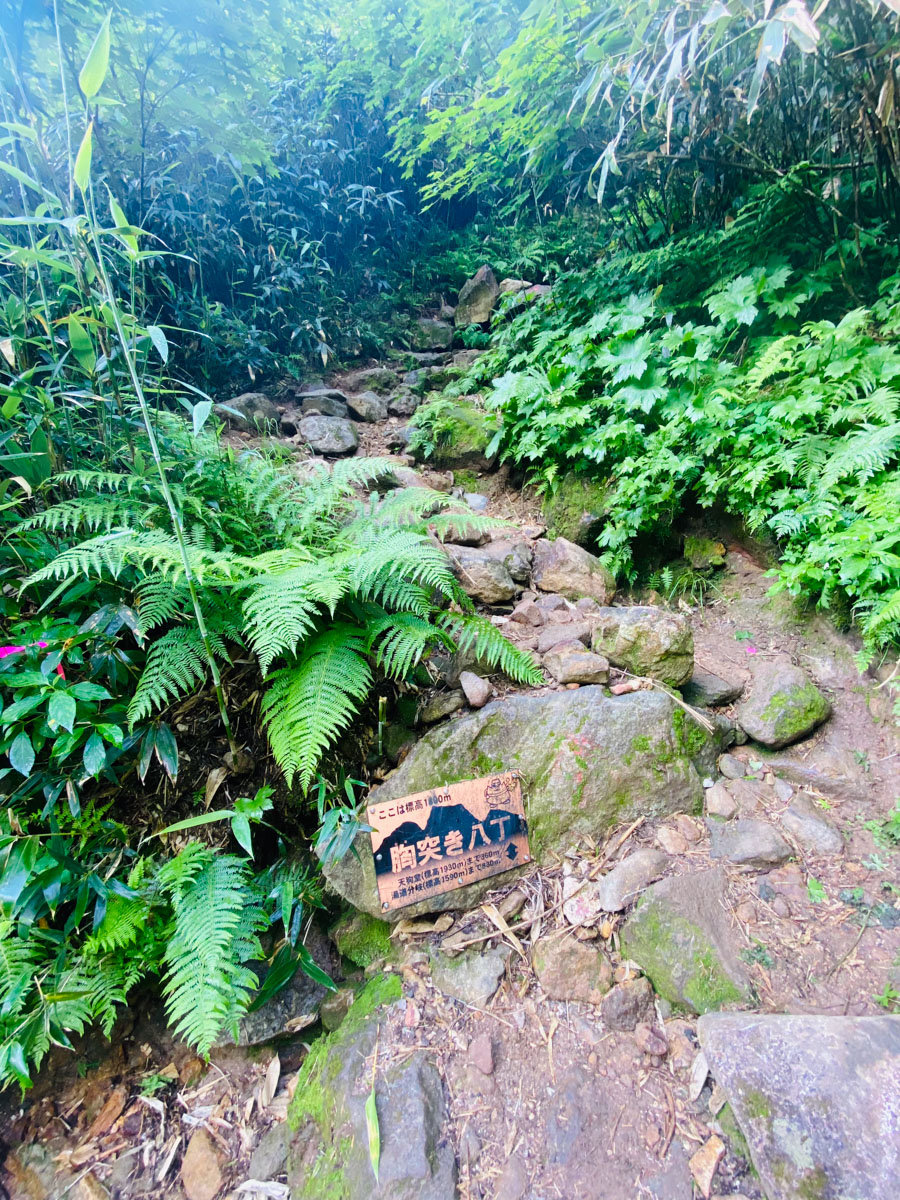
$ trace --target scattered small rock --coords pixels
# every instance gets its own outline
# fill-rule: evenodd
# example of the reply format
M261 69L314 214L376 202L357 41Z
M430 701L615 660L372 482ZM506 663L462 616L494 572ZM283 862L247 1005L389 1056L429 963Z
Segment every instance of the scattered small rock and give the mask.
M617 912L624 910L654 880L661 876L668 865L668 856L652 849L639 849L629 855L598 882L598 896L600 911Z
M735 864L756 867L776 866L786 861L792 854L791 847L776 829L767 822L750 818L743 818L724 824L710 821L710 858L715 859L726 859Z
M522 1200L529 1188L529 1177L525 1163L516 1153L508 1156L492 1200Z
M717 707L729 704L739 697L743 689L743 684L725 680L714 674L695 667L692 675L682 689L682 694L687 702L697 707Z
M494 1069L493 1042L487 1033L476 1036L469 1044L467 1054L467 1061L484 1075L489 1076L493 1074Z
M812 798L808 794L800 793L796 797L790 807L781 817L781 824L803 848L815 854L832 855L840 853L843 847L843 839L835 826L824 817Z
M493 691L492 685L485 679L470 671L462 671L459 677L460 685L470 706L477 708L483 707L491 698Z
M222 1188L224 1182L222 1173L223 1157L219 1148L204 1128L198 1128L193 1133L188 1144L181 1166L181 1179L188 1200L213 1200Z
M832 709L830 703L805 673L786 659L779 658L761 664L755 671L749 695L738 707L736 713L737 721L750 737L764 746L779 748L800 740L828 718Z
M263 1133L251 1156L248 1168L249 1179L265 1182L275 1179L285 1171L287 1148L284 1124L276 1123Z
M542 630L538 637L537 649L540 654L544 654L556 647L565 643L576 642L583 643L583 649L589 640L591 631L588 623L570 623L563 625L552 625Z
M442 320L430 318L417 318L410 330L410 343L413 349L422 351L437 350L449 350L452 344L453 336L453 329L451 325Z
M725 1145L718 1136L713 1134L691 1158L689 1162L691 1173L704 1198L710 1197L714 1175L725 1153Z
M360 421L371 423L386 420L388 413L387 400L370 390L347 398L347 407L352 415Z
M612 984L612 967L602 952L595 947L578 941L571 937L553 934L537 940L532 949L532 960L535 971L543 989L551 998L559 1000L574 1000L599 1005Z
M641 1022L635 1027L633 1036L638 1049L647 1054L664 1057L668 1050L668 1044L664 1031L645 1022Z
M388 414L396 417L407 418L413 415L422 402L422 398L410 389L403 388L389 398L387 406Z
M510 620L529 627L537 627L543 625L545 619L542 610L533 600L523 600L519 602L510 615Z
M217 411L229 425L241 430L264 431L268 429L277 429L280 424L280 414L274 403L263 393L250 392L242 394L227 401L225 406L217 406Z
M572 640L558 645L544 655L543 666L558 683L601 684L607 683L609 678L609 664L606 659L587 650L581 642Z
M706 813L710 816L730 820L736 815L738 808L736 801L723 783L716 783L704 792Z
M460 957L449 959L439 952L432 952L432 980L435 986L446 995L478 1008L484 1008L496 991L504 972L509 951L508 947L467 949Z
M464 707L466 699L463 691L459 690L444 693L440 693L431 698L420 711L420 719L425 724L432 724Z
M619 1031L632 1032L639 1023L652 1021L654 1014L653 990L648 979L641 977L616 984L601 1001L601 1017L607 1028Z
M451 563L462 588L470 597L487 605L495 605L507 602L516 596L517 587L505 563L495 555L488 552L489 548L473 548L454 546L447 548Z
M306 416L299 422L297 437L317 453L328 455L343 455L355 451L358 445L358 436L353 425L348 419L328 416Z
M342 392L334 389L322 388L301 393L297 398L303 415L314 414L346 418L348 414L348 397Z
M732 779L740 779L744 777L748 770L748 764L736 756L726 753L719 756L717 764L719 771L725 778Z
M680 831L670 826L663 826L656 832L656 841L660 848L668 854L673 856L686 853L690 848L689 842Z

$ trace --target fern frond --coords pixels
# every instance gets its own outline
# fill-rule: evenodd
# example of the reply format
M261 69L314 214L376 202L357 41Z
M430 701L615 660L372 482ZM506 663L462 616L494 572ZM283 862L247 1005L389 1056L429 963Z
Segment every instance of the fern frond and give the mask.
M96 931L85 943L85 951L98 956L103 953L124 948L133 944L144 925L147 915L147 903L139 897L131 898L115 895L110 898L103 920Z
M36 514L19 525L22 530L38 528L51 532L70 534L85 531L96 532L101 530L108 532L114 528L131 527L145 520L151 520L145 507L138 504L130 497L112 496L96 496L64 501Z
M347 726L371 687L371 670L365 658L366 644L362 630L345 624L337 624L307 642L296 664L276 671L269 678L270 685L262 704L263 718L274 755L285 774L289 787L296 775L305 793L322 753Z
M490 622L475 614L446 613L437 618L437 624L453 638L461 651L475 650L479 662L488 667L497 667L512 680L537 687L543 680L543 676L529 654L515 646Z
M259 982L243 962L262 954L257 935L265 923L247 864L236 857L203 850L192 850L185 870L171 863L160 872L160 884L170 892L176 927L165 954L166 972L163 989L169 1020L179 1034L202 1054L207 1054L226 1023L233 1026Z
M399 680L405 679L413 667L419 663L425 651L437 641L452 650L453 644L452 639L432 623L413 613L401 612L368 619L366 623L369 653L374 653L376 663L389 677Z
M262 671L267 671L277 655L295 652L300 644L312 631L323 606L332 611L349 588L347 556L313 560L304 552L285 552L262 556L254 564L259 573L248 585L243 608L250 644L259 658Z
M758 391L775 376L789 370L793 364L795 353L800 340L794 336L783 336L775 339L767 345L747 374L747 382L750 388Z
M206 677L208 666L204 645L195 625L174 627L153 643L133 697L128 707L127 714L130 727L182 696L195 689ZM211 636L212 648L217 657L227 658L226 649L221 639Z
M190 601L190 597L187 587L175 586L163 576L154 574L143 579L137 586L135 604L139 616L141 632L147 633L184 612Z
M34 985L36 965L41 956L40 947L30 938L17 937L11 922L3 920L0 924L0 1015L7 1021L21 1012Z

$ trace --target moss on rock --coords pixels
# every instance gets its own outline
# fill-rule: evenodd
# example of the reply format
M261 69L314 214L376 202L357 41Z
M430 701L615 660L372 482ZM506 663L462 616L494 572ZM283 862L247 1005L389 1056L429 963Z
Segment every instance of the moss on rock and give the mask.
M385 923L364 912L353 912L346 915L332 928L331 935L342 956L357 966L364 969L379 959L388 959L391 955L393 948L390 938L390 927Z
M545 496L542 507L542 514L551 536L564 538L576 544L587 547L595 544L597 535L606 513L609 490L608 484L570 473L560 478L553 491Z

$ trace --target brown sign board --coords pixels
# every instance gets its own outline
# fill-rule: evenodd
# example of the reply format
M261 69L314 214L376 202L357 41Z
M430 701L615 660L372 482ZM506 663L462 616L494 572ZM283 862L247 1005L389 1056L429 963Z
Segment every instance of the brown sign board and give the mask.
M531 861L520 781L514 773L504 773L458 783L367 806L368 822L373 828L371 836L379 898L383 911L399 908L508 870Z

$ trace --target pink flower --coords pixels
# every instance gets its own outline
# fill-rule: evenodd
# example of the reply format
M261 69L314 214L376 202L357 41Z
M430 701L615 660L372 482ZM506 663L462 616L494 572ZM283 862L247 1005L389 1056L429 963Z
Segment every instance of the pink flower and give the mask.
M29 647L22 645L8 645L4 646L0 646L0 658L26 651ZM49 644L43 640L32 644L40 648L46 648ZM65 679L64 671L60 663L56 668L57 674Z

